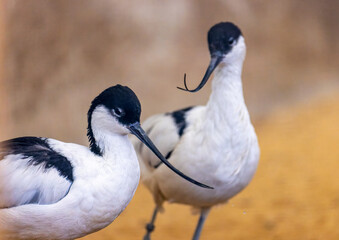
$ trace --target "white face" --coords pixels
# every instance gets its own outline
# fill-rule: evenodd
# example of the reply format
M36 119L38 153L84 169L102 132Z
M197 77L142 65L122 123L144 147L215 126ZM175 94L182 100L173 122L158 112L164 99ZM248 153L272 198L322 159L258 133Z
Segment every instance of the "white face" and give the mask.
M239 62L237 61L243 62L245 58L246 52L246 47L244 38L241 36L239 36L238 40L232 48L232 50L228 53L226 54L221 63L230 64L230 63Z
M92 123L91 123L94 134L96 132L107 132L125 135L130 133L130 132L126 127L119 123L116 117L114 117L106 107L102 105L98 105L95 109L92 114Z

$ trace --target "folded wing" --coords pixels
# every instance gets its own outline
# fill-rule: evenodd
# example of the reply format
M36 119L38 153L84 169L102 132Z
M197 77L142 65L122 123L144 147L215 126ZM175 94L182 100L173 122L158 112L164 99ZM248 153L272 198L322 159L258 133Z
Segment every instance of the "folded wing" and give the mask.
M56 202L63 198L68 192L73 182L73 169L72 165L67 158L62 155L51 148L46 138L30 137L22 137L18 138L12 139L0 143L0 208L7 208L27 204L51 204Z

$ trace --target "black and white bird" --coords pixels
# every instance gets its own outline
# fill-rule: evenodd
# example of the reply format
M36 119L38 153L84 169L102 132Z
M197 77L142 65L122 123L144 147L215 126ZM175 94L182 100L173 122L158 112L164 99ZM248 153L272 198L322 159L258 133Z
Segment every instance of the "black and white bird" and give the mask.
M206 190L186 183L166 169L161 162L139 143L134 144L140 160L142 181L152 193L156 206L150 223L146 225L147 232L144 239L150 239L150 234L154 228L154 223L158 210L161 209L164 201L190 205L199 210L201 214L193 238L195 240L199 239L203 224L211 207L215 205L225 203L248 185L256 171L259 158L259 147L255 131L251 123L248 111L244 102L241 77L242 67L246 51L244 39L239 28L230 22L223 22L213 26L208 33L208 42L211 58L210 64L199 86L193 90L188 89L185 78L185 91L194 92L201 90L214 70L214 76L212 84L212 92L206 106L195 106L168 113L151 116L142 124L145 130L164 156L175 166L196 179L214 187L214 190Z
M90 144L89 148L77 144L61 142L50 138L30 137L22 137L0 142L0 239L74 239L99 230L110 224L125 208L133 196L139 181L140 171L137 157L132 144L126 135L131 133L137 136L162 161L175 172L190 181L203 187L208 187L187 177L170 165L153 144L142 129L139 122L141 110L139 100L132 90L127 87L116 85L105 90L93 100L88 113L88 136Z

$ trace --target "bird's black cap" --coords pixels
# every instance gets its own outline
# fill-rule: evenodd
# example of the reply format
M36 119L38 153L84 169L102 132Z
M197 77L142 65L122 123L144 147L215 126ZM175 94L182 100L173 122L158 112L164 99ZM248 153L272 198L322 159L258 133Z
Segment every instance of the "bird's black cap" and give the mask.
M217 24L212 27L211 28L208 33L208 44L211 55L216 54L222 54L224 55L228 53L232 48L242 34L240 29L237 26L230 22L222 22Z
M137 97L133 91L129 87L120 85L118 85L108 88L101 93L93 100L90 108L88 114L89 117L95 108L100 105L104 106L108 109L112 111L112 114L118 115L117 119L121 124L125 125L137 122L140 122L141 106L139 101Z

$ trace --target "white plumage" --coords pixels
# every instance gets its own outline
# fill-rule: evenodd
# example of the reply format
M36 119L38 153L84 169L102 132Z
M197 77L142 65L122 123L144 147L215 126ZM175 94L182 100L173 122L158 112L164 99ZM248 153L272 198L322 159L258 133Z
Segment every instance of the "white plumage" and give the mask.
M160 114L150 117L143 123L143 127L162 153L172 164L194 178L213 187L213 190L200 188L186 183L166 169L149 151L138 143L134 144L140 160L142 176L142 181L152 193L156 203L156 208L151 222L147 226L147 233L144 239L149 239L157 211L165 201L190 205L201 210L201 216L193 239L199 239L201 228L210 208L214 205L224 203L245 188L251 180L256 170L259 158L259 148L256 135L249 116L243 97L241 76L242 66L246 50L245 43L240 31L236 26L230 23L220 23L211 28L208 37L212 60L203 81L195 91L203 86L214 69L215 74L212 84L212 93L206 106L198 106L164 114ZM186 90L188 91L185 81Z

